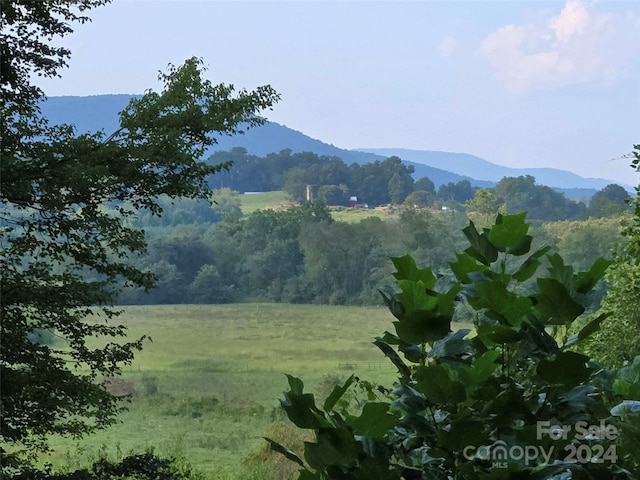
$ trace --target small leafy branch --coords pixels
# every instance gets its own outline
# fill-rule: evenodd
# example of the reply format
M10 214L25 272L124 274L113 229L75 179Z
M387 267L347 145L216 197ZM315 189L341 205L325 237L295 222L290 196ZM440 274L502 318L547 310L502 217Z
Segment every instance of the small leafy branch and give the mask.
M304 393L302 380L288 376L290 388L281 403L290 420L299 427L315 432L315 442L306 442L303 457L267 438L272 448L301 466L299 479L498 479L632 478L637 465L631 443L640 430L640 416L635 411L640 403L628 400L612 408L621 399L615 395L611 376L574 347L595 332L608 314L598 315L573 334L571 326L584 315L589 295L611 262L600 259L586 272L577 272L547 246L533 251L525 214L497 216L494 226L479 232L471 221L463 231L470 245L450 266L456 280L445 284L446 276L438 279L430 268L418 268L410 255L393 259L397 289L381 292L394 318L394 333L386 332L373 342L398 369L398 379L389 395L374 397L360 408L349 403L345 395L358 381L353 377L335 389L320 408L311 393ZM473 314L475 331L450 329L457 308L461 304ZM629 383L617 383L616 394L630 393Z

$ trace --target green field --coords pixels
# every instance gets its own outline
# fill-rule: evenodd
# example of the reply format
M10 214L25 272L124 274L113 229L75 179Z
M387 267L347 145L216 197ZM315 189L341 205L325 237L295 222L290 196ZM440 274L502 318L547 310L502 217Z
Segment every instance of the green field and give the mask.
M285 208L288 206L296 204L286 192L282 191L272 191L270 192L265 192L246 194L240 195L241 209L243 214L247 215L256 210L272 208L273 209Z
M281 209L296 204L286 192L280 191L273 191L248 194L243 194L240 196L242 213L246 215L260 209ZM356 223L364 219L372 217L377 217L386 220L396 217L398 213L386 207L380 207L368 209L331 206L329 208L333 220L350 223Z
M128 326L132 338L148 334L151 338L115 387L118 391L135 393L129 411L120 417L121 423L77 443L73 440L52 438L54 453L42 459L60 467L79 467L103 452L115 458L124 454L152 449L158 454L182 456L210 479L249 478L244 460L264 447L263 436L274 419L281 419L277 401L287 386L285 372L301 377L310 392L327 395L334 382L355 373L362 379L390 383L395 377L395 371L371 341L391 327L392 317L386 308L376 308L272 304L233 304L228 305L183 305L127 307L119 320Z
M357 223L368 218L375 217L379 218L382 220L390 220L398 217L398 212L387 207L378 207L369 209L342 207L329 207L332 218L337 221L349 223Z

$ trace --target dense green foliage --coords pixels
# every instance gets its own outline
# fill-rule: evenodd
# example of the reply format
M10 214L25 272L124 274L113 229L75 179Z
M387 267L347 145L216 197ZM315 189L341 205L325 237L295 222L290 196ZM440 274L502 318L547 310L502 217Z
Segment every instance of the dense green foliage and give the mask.
M7 1L3 0L0 4L2 23L0 34L0 82L3 104L2 117L14 115L28 115L33 113L35 102L42 97L43 92L32 81L33 75L52 77L57 76L60 68L65 67L71 52L67 48L50 44L53 37L62 37L72 32L72 22L86 23L89 19L84 12L107 3L111 0L44 0L37 2L26 0L17 0ZM4 137L7 132L3 126L3 143L12 137Z
M630 363L640 354L640 202L637 197L631 201L616 186L609 186L601 192L597 205L604 206L604 211L619 210L621 202L626 200L633 208L633 216L623 222L624 228L622 232L626 241L619 249L614 262L606 274L608 286L601 310L611 312L611 317L604 322L601 328L585 346L585 351L605 364L617 368ZM638 172L640 160L640 145L636 145L633 154L632 168ZM640 185L635 190L640 195Z
M211 187L216 188L225 187L242 192L285 190L297 201L304 201L307 197L307 186L311 186L314 198L320 198L330 205L348 205L350 197L357 197L358 203L373 206L405 203L422 207L433 206L435 202L459 207L467 201L471 211L476 211L483 215L496 215L498 208L510 212L527 211L530 219L545 221L553 221L594 217L608 217L624 213L629 210L625 202L630 196L621 186L612 184L597 192L587 206L583 203L566 198L564 194L544 185L537 185L533 176L505 177L492 188L484 189L475 189L468 180L443 184L436 190L433 182L428 177L412 180L413 169L404 165L398 157L361 165L355 163L348 166L339 157L327 157L308 152L296 153L286 150L261 157L250 155L242 148L235 148L228 152L217 152L208 159L211 163L234 162L232 167L214 178ZM478 190L483 197L475 198ZM491 200L488 204L487 194L491 194Z
M583 214L585 206L565 198L563 194L558 192L547 186L536 185L534 177L529 175L517 177L507 177L502 179L493 190L499 204L505 204L509 213L515 213L526 210L529 218L551 221L578 218Z
M92 464L89 468L81 469L66 473L53 473L48 469L40 470L29 467L23 467L13 472L5 472L6 480L128 480L187 480L201 478L198 474L194 474L187 465L183 465L174 459L161 458L151 453L129 455L116 463L106 458L101 459Z
M52 0L45 2L2 2L3 57L2 61L1 190L1 265L2 269L0 375L2 382L0 412L2 419L0 449L11 448L13 455L20 446L43 446L46 435L54 433L80 436L111 423L120 408L117 398L105 389L104 379L118 373L141 346L141 339L122 343L126 328L111 321L119 314L111 306L125 285L148 289L155 285L155 274L132 266L127 258L145 251L144 233L130 222L140 209L159 216L163 210L157 198L206 198L208 191L206 177L221 170L226 165L210 165L198 160L220 135L237 133L242 128L265 123L257 114L279 100L270 86L236 92L233 87L204 80L202 61L195 57L159 76L164 86L161 92L149 90L141 97L132 99L120 115L120 128L109 136L102 132L77 136L71 125L50 125L39 113L38 101L44 93L31 84L32 74L54 76L70 54L65 48L48 47L53 37L71 33L70 22L87 20L74 14L106 2ZM34 332L47 331L65 340L63 346L51 346L34 339ZM104 340L97 348L87 342L93 336Z
M618 185L614 184L610 184L593 195L589 203L588 214L593 217L605 217L621 213L629 210L628 203L631 199L630 195L625 189Z
M570 479L630 479L638 476L637 441L640 424L640 403L629 379L638 373L628 372L614 384L588 356L576 352L575 347L591 335L608 314L599 315L571 336L567 331L587 312L588 296L611 262L599 259L587 271L577 272L547 247L531 250L532 240L522 214L498 217L494 226L478 232L472 222L463 231L470 245L450 265L456 280L438 279L431 268L420 269L409 255L394 258L396 287L382 293L394 318L394 333L386 332L374 342L398 369L399 378L392 388L365 386L370 394L365 402L353 405L346 394L358 380L353 377L336 387L322 405L316 405L314 395L304 392L302 380L288 376L290 388L281 403L291 422L314 433L314 441L305 442L303 456L270 439L272 448L300 465L300 479L390 479L411 478L434 479ZM475 336L468 330L451 331L458 304L473 312ZM594 426L587 438L582 429L589 425ZM536 288L526 288L533 278ZM538 272L544 261L546 272ZM561 436L552 428L563 428Z
M148 293L141 289L123 293L121 303L224 303L234 301L277 301L301 303L360 304L379 304L376 287L390 277L391 269L388 258L409 251L422 261L428 261L437 266L445 266L447 261L453 259L454 244L461 239L448 218L443 218L427 210L405 209L394 219L383 221L377 218L369 218L354 224L333 221L327 207L320 200L283 210L256 210L244 218L232 213L216 223L181 225L149 232L148 253L136 260L138 266L155 272L161 278L158 287Z
M391 203L400 204L414 189L414 182L411 174L414 168L404 165L398 157L391 157L383 161L377 161L361 165L355 163L348 166L340 158L319 156L312 152L293 153L289 150L269 154L264 158L250 155L243 148L235 148L228 152L216 152L208 160L213 163L234 162L229 170L215 177L212 187L222 186L243 192L285 190L297 201L307 200L307 185L311 185L314 195L333 205L347 205L350 196L356 196L359 203L375 206Z
M123 303L225 303L235 301L274 301L343 304L380 304L377 287L391 280L389 257L410 253L420 262L430 264L438 271L454 258L454 250L464 240L459 229L468 216L478 225L489 225L497 212L503 210L489 190L477 190L475 199L470 200L467 215L457 210L465 207L455 202L456 209L438 211L409 204L388 209L364 210L324 206L321 202L294 206L265 208L242 215L237 202L253 200L260 195L238 195L228 190L211 193L217 204L210 206L204 201L162 202L166 212L159 220L146 215L137 220L136 226L145 229L149 241L148 254L135 259L136 266L154 271L160 278L158 289L145 293L142 289L125 293L119 300ZM599 257L612 258L621 239L621 216L595 219L541 223L536 226L536 237L556 247L575 268L585 268ZM477 199L483 196L491 200L483 205ZM350 214L361 220L347 223ZM604 295L604 287L598 287L599 296ZM343 220L333 222L332 215Z

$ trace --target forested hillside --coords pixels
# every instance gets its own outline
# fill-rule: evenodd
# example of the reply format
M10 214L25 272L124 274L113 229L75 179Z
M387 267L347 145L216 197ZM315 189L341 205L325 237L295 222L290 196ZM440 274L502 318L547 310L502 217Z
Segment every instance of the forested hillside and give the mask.
M464 204L448 198L462 188L458 185L443 186L434 193L418 190L408 195L409 202L369 209L340 206L327 206L323 198L312 202L298 201L291 194L288 201L243 211L243 203L251 201L254 205L261 194L241 194L226 187L213 192L209 202L202 200L162 201L164 213L161 218L145 215L139 216L136 226L145 229L149 244L147 254L135 260L137 267L152 270L159 278L159 287L147 293L143 289L124 291L120 303L224 303L244 301L263 301L368 305L381 303L378 288L392 281L390 257L410 253L420 264L431 265L437 271L455 259L454 253L464 239L460 230L469 217L480 226L491 223L497 213L513 209L531 210L539 242L555 246L577 267L583 267L601 256L610 258L621 239L621 220L629 211L623 199L608 199L622 188L609 187L598 193L589 207L576 204L549 188L535 185L533 178L503 179L495 189L470 191L470 198ZM251 181L272 182L283 177L274 169L266 169L274 178L255 176ZM240 162L229 174L229 181L244 181ZM428 205L418 206L411 201L425 193ZM252 157L236 150L242 156L251 165ZM299 156L285 153L284 158L290 160ZM267 157L275 163L280 156ZM309 161L312 155L300 155ZM305 172L299 167L290 171Z
M311 152L301 152L295 153L288 149L262 157L250 154L245 148L237 147L229 151L218 151L209 157L208 162L212 164L228 164L228 169L217 174L210 181L211 188L228 188L242 192L285 190L296 200L301 201L309 198L321 198L329 205L348 205L353 201L371 206L404 203L413 192L421 192L408 199L409 203L421 206L432 206L435 199L464 203L473 197L478 187L467 180L439 184L429 176L418 176L412 165L408 165L397 156L362 164L347 164L340 157L319 155ZM544 185L540 185L532 175L513 177L505 177L489 188L497 194L501 203L506 203L511 212L527 209L531 218L542 220L559 220L579 217L585 215L585 207L579 200L587 201L590 195L578 200L566 198L563 193ZM612 185L608 185L605 190L612 200L619 202L630 195L618 185L615 192L611 191Z

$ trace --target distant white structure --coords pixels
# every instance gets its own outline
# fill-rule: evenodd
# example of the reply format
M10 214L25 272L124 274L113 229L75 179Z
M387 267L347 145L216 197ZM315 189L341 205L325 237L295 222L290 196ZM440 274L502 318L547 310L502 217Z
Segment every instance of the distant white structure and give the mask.
M307 184L306 187L306 201L309 202L313 202L314 200L314 193L313 189L314 185Z

